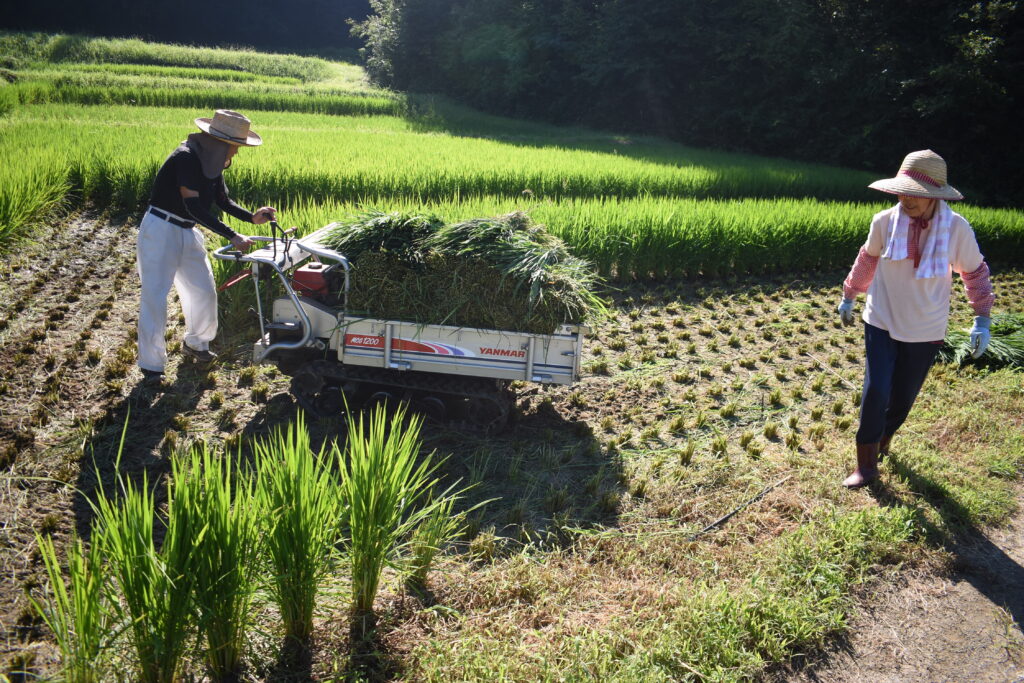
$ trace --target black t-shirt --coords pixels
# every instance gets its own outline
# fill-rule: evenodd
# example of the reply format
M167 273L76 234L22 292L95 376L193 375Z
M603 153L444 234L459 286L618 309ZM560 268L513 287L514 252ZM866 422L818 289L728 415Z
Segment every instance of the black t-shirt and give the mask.
M224 211L244 222L252 222L252 214L231 200L222 174L212 180L203 176L200 159L183 143L172 152L157 173L150 197L150 204L155 207L201 224L230 240L238 234L210 213L210 208L214 202ZM189 201L191 209L180 195L180 186L199 192L198 198Z

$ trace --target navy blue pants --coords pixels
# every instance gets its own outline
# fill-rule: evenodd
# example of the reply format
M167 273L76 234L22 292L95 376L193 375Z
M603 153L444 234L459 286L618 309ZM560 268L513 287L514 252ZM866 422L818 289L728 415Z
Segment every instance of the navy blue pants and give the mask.
M891 436L904 423L941 345L930 342L911 343L893 340L887 331L865 323L866 364L859 427L856 437L857 444L870 444L879 442L883 436Z

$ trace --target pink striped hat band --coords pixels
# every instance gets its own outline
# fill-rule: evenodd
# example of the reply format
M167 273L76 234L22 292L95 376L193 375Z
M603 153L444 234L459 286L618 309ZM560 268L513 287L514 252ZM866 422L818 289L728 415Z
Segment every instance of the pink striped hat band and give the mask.
M931 150L921 150L907 154L895 177L878 180L869 184L870 188L891 194L950 200L963 200L963 195L947 183L947 165L943 158Z
M908 176L920 182L926 183L935 187L942 187L943 185L925 173L912 169L900 170L898 174Z

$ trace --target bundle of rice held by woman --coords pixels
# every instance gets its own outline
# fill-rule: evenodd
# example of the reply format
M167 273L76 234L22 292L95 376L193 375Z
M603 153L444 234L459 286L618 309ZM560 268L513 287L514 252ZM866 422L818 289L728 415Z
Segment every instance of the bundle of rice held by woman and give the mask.
M337 226L320 240L325 245L347 255L353 267L349 304L350 314L375 318L405 320L421 323L551 334L561 323L577 323L606 308L594 291L597 280L587 262L571 255L561 240L534 223L522 212L446 225L438 217L369 211Z

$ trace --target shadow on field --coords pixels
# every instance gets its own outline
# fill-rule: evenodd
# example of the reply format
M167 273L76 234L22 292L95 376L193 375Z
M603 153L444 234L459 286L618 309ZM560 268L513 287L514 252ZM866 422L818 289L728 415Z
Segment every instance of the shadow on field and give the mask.
M458 488L469 487L462 502L463 510L482 505L468 515L464 544L471 555L485 561L512 552L528 542L556 545L566 542L565 529L584 526L616 524L624 477L620 457L603 449L587 423L559 413L541 390L534 389L521 392L513 425L499 434L486 435L427 426L422 434L425 447L445 459L441 472L446 484L458 482Z
M989 539L984 531L972 522L970 511L948 494L943 483L919 473L909 464L898 458L892 458L888 465L894 474L905 480L917 498L913 500L904 500L883 485L877 489L876 496L881 504L914 507L921 499L931 505L941 517L947 529L954 529L953 534L924 521L926 533L956 556L956 579L966 581L998 607L1004 608L1018 624L1024 623L1024 568Z
M691 167L704 177L701 196L710 197L749 196L751 186L761 188L764 196L776 196L779 187L791 184L796 177L826 176L836 174L833 168L802 162L764 159L739 153L703 150L679 144L666 144L665 139L641 134L624 134L589 128L568 127L481 113L458 104L441 95L409 95L406 119L414 131L425 133L445 133L455 136L487 139L520 147L547 148L588 152L665 166L670 168ZM869 201L875 199L866 185L869 179L865 176L863 185L848 186L849 181L838 181L832 191L833 198L848 201ZM647 187L646 192L658 194L656 189Z
M560 414L541 389L535 387L520 391L511 426L494 434L478 431L469 426L456 427L425 421L420 433L424 454L431 453L440 465L438 472L441 489L454 485L456 489L467 489L459 505L464 511L481 506L469 514L464 542L472 549L479 544L482 555L498 555L513 551L521 542L558 542L562 528L597 524L615 524L623 477L619 456L605 452L586 421ZM295 420L301 410L288 394L277 394L243 428L246 437L266 434ZM343 449L346 430L344 415L328 419L307 419L306 423L313 448L328 447L336 440Z
M202 391L197 391L208 369L199 364L181 363L172 383L157 385L138 382L124 399L110 407L103 422L95 425L94 435L84 447L76 487L81 494L75 497L74 507L76 532L88 540L94 514L90 503L83 496L93 497L100 485L107 496L115 497L121 492L118 475L140 484L144 473L151 488L170 471L170 460L155 453L167 432L174 427L174 417L193 410L202 396ZM163 487L156 486L156 499L161 502L164 497ZM123 447L118 455L123 436Z

